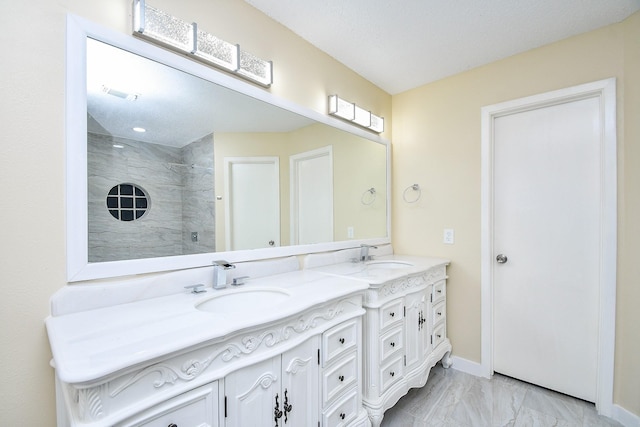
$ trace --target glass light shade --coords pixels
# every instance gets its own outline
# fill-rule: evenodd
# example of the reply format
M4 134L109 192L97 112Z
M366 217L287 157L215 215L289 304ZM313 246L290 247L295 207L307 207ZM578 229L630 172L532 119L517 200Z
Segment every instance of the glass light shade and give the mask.
M337 95L330 95L329 98L329 114L348 120L354 120L355 116L355 104L354 104L342 99Z
M227 42L201 30L196 30L196 49L193 54L197 57L202 59L215 65L233 71L237 71L239 67L239 45L235 45Z
M369 128L374 131L378 133L380 133L384 131L384 118L371 114L371 124Z
M354 122L355 123L361 126L369 128L371 124L371 113L368 111L361 108L356 105L355 108L355 116L353 120Z
M134 4L134 29L145 36L151 38L169 46L185 51L190 52L194 51L194 32L192 24L188 23L177 18L162 11L145 4L144 0L137 0Z
M240 50L240 61L237 73L264 86L270 86L273 80L272 69L272 63L261 59L247 52Z

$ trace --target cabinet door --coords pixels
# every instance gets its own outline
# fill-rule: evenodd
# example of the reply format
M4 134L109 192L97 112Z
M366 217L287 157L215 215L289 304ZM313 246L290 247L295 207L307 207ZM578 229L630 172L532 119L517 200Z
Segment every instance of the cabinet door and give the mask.
M302 344L282 354L282 410L284 414L279 425L286 426L315 426L319 422L320 410L319 376L320 372L318 363L319 337L315 336Z
M281 371L280 356L278 356L245 368L230 374L225 379L225 395L227 400L226 427L272 427L276 425L275 419L276 397L278 401L278 411L282 411L282 397L280 393L281 381L280 375ZM283 415L278 421L278 426L283 425Z
M405 308L406 312L405 325L405 331L406 365L408 369L422 362L429 351L429 338L427 324L426 320L428 315L427 310L428 304L427 291L423 290L409 294L405 297Z

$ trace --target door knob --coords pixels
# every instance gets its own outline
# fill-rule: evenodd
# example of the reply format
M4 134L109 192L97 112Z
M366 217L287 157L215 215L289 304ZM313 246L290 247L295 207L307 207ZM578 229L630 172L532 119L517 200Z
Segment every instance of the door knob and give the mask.
M503 264L507 262L508 260L507 256L503 254L498 254L496 258L496 261L499 263Z

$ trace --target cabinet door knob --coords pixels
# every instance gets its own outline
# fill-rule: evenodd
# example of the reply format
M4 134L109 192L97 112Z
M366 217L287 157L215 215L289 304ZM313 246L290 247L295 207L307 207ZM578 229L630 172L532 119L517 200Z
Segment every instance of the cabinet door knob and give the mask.
M345 381L344 380L344 377L345 376L341 375L338 377L341 382Z
M393 377L395 376L395 372L394 371L390 371L390 376Z
M346 416L346 414L344 413L340 413L340 415L339 415L342 420L344 420Z
M339 341L342 345L343 344L345 343L345 338L340 338Z
M391 342L390 345L391 347L395 347L395 342Z
M390 312L390 316L393 317L395 316L395 313L394 312Z

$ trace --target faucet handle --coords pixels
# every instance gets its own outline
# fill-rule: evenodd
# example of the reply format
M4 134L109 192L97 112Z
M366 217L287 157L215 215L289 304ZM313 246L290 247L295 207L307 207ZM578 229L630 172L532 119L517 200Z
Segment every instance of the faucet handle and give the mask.
M191 293L196 294L206 292L204 284L196 284L192 285L184 286L185 289L191 289Z
M232 279L232 285L237 286L242 285L246 283L246 279L249 279L249 276L240 276Z
M213 261L213 265L219 267L223 268L225 270L234 269L237 267L227 261L223 260L215 260L217 261Z

